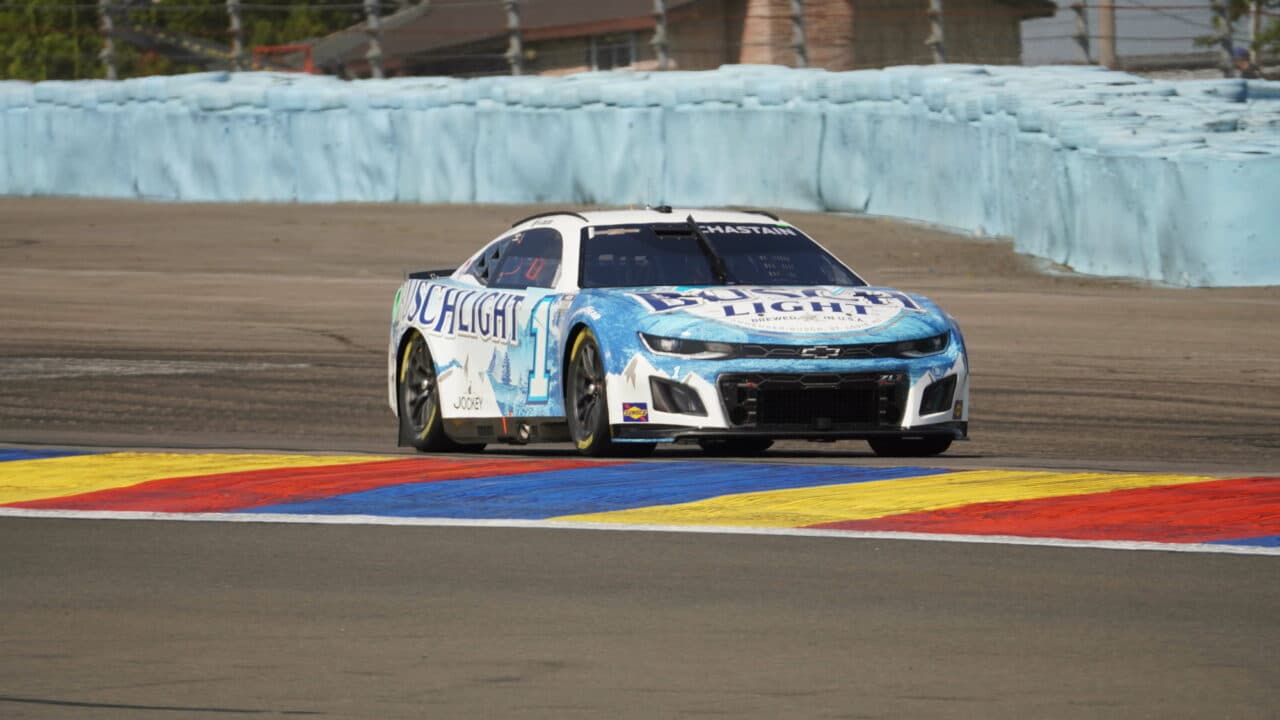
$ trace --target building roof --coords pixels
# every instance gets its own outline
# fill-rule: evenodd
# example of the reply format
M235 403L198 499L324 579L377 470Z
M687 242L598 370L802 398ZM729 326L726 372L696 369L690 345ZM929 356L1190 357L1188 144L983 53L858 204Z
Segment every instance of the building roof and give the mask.
M504 4L498 0L425 0L380 19L384 58L398 58L489 41L500 41L507 36L507 18ZM531 41L643 30L654 28L653 0L522 0L519 5L522 39ZM368 40L363 22L317 41L313 47L314 61L319 68L339 62L362 61ZM1025 18L1052 16L1058 8L1054 0L991 0L996 3L1015 8ZM700 0L667 0L667 10L670 15L695 4Z
M428 0L382 19L382 48L385 57L403 56L502 38L507 35L507 15L503 4L497 0L482 2L475 0ZM523 40L540 40L646 29L654 27L653 0L524 0L520 5L520 22ZM362 57L368 39L362 23L322 39L312 49L317 64L322 65L338 60ZM668 12L693 4L699 0L667 0Z

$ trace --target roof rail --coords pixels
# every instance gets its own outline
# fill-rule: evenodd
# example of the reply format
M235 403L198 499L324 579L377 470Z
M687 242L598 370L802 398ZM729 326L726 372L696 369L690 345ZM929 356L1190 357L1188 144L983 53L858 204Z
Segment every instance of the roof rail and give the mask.
M569 215L580 219L584 221L589 221L586 217L574 211L562 210L556 210L535 214L524 218L512 224L511 227L513 228L532 220L544 217L560 215Z
M730 208L731 209L739 212L762 215L768 217L776 221L781 219L776 214L762 209L738 207Z

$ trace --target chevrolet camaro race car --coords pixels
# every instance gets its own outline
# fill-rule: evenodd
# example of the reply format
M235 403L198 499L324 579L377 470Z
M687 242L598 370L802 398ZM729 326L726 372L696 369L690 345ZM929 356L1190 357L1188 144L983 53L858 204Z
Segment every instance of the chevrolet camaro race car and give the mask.
M572 441L584 455L641 455L663 442L698 442L711 453L748 454L764 451L777 439L866 439L877 455L936 455L967 435L969 382L965 343L956 321L923 296L868 284L798 228L765 212L658 209L546 213L522 220L455 269L411 272L395 295L388 358L390 404L399 418L399 441L423 451L475 451L489 443Z

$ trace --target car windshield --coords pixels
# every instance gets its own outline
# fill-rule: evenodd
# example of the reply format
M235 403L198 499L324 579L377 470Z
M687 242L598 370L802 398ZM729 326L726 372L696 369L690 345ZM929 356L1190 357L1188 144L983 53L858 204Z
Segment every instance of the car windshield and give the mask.
M608 226L595 228L582 242L580 286L584 288L665 286L733 285L819 285L864 286L864 282L804 234L788 225L706 223L697 225L706 245L688 224Z

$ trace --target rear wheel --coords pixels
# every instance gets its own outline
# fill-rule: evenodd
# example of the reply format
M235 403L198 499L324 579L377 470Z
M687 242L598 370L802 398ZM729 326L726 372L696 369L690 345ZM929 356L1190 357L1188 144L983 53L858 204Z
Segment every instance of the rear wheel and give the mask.
M706 454L714 456L755 456L763 453L773 445L773 440L765 438L732 438L728 439L706 439L697 441Z
M878 456L891 457L920 457L937 455L946 451L952 444L953 438L946 436L928 436L920 438L884 437L867 439L870 447Z
M410 445L421 451L446 452L477 452L484 449L484 444L460 444L449 438L445 433L440 412L439 390L433 361L425 339L415 331L402 350L397 385L399 416L399 440L402 445Z

